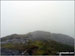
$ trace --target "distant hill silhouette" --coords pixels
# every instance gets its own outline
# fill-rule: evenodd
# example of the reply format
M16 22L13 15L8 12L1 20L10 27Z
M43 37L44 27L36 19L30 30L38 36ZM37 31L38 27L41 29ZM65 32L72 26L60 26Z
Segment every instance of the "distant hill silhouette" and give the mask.
M73 47L74 43L74 39L71 37L63 34L59 34L53 33L42 31L37 31L33 32L29 34L28 33L28 37L32 38L30 39L34 39L38 40L36 39L43 40L50 39L55 41L58 42L69 45L72 45Z
M31 32L26 34L21 35L19 34L14 34L1 38L1 47L2 51L1 49L2 54L10 54L8 55L12 54L16 55L15 54L23 54L21 53L25 54L30 55L28 54L35 55L37 54L38 55L43 55L48 54L46 55L55 54L58 52L63 51L70 51L71 52L72 51L73 53L74 49L74 39L71 37L63 34L59 34L53 33L42 31L33 31L35 32ZM22 52L26 51L25 52L25 53ZM15 53L14 52L15 50Z

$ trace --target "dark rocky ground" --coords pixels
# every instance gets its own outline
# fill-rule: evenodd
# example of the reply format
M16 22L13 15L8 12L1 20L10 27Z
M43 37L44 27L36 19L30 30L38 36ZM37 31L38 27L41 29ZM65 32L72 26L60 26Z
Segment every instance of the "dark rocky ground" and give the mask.
M1 48L1 55L15 55L13 54L18 55L20 54L20 52L16 50L12 50L4 48Z

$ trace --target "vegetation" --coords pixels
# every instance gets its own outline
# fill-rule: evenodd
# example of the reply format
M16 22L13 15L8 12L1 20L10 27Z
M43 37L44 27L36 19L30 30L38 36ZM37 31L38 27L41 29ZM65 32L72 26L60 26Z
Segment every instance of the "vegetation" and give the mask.
M10 43L6 43L8 44L2 44L1 47L4 48L10 49L13 50L19 50L17 51L21 52L25 50L25 44L21 43L14 43L16 44Z
M28 46L29 50L27 51L30 51L31 49L32 55L36 54L36 55L40 54L47 55L52 55L53 53L53 55L58 53L56 52L64 52L62 51L67 52L71 51L69 52L74 51L74 48L70 46L58 43L54 41L50 40L51 41L36 41L30 42L30 45L28 45L29 47ZM33 48L34 46L34 50Z
M2 48L7 48L13 50L17 50L21 52L22 52L26 51L27 52L23 54L29 53L31 55L53 55L58 53L56 52L61 52L66 51L64 52L69 51L74 51L74 48L72 46L64 45L66 44L61 44L57 42L51 40L45 41L46 40L42 41L39 40L33 41L30 40L27 45L26 45L22 43L14 43L16 44L10 43L6 44L2 44Z

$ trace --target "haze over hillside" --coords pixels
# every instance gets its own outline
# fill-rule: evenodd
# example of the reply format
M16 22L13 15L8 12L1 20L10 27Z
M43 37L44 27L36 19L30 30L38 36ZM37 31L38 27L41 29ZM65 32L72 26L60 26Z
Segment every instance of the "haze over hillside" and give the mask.
M74 52L74 39L71 37L63 34L49 33L51 32L41 31L33 31L35 32L30 32L26 34L20 34L22 35L18 34L15 34L9 35L5 37L1 38L1 54L4 55L12 55L10 54L17 55L55 55L59 52Z
M12 34L16 34L14 33L19 34L27 34L25 33L32 32L38 30L46 31L56 33L60 33L68 35L74 37L74 1L1 1L1 37L6 36Z
M24 42L22 43L26 42L26 38L28 40L36 41L37 40L42 40L46 41L50 40L50 39L55 41L61 43L69 45L74 46L74 38L71 37L67 35L61 34L52 33L44 31L33 31L35 32L30 32L26 34L15 34L9 35L5 37L1 38L2 43L11 43L11 42L15 43L18 42L16 43Z

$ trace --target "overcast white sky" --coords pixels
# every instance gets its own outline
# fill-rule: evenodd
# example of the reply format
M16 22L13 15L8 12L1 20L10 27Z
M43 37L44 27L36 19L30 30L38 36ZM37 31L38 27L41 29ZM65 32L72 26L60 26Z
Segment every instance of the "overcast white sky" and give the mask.
M40 30L47 31L54 33L61 33L74 37L74 1L1 1L1 37L8 35L17 33L18 34L25 34L29 32Z

